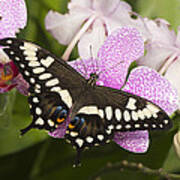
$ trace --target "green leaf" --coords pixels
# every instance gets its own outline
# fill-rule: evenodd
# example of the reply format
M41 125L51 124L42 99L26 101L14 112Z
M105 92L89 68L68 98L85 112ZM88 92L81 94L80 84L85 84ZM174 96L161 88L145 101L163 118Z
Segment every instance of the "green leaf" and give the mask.
M139 0L138 3L137 8L138 6L138 11L140 14L140 15L149 17L150 18L163 18L170 22L173 28L177 29L178 25L179 27L180 12L180 1L178 0L149 0L143 1L145 0Z

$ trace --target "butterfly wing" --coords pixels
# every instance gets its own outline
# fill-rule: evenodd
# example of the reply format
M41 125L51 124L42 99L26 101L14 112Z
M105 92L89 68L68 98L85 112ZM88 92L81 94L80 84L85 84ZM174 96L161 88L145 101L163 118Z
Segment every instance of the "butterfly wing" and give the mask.
M15 38L8 38L0 40L0 45L5 46L3 49L9 57L15 64L24 78L30 85L29 91L29 95L28 99L30 106L31 110L31 114L33 117L33 122L26 129L22 130L22 134L32 128L46 129L51 131L55 129L57 125L61 123L66 119L73 102L77 100L78 96L81 92L84 84L86 81L83 77L64 61L56 57L52 54L46 50L30 42L24 40L20 40Z
M81 151L86 148L94 146L102 145L110 141L114 136L114 132L121 132L141 130L166 130L172 127L172 122L164 110L163 110L158 106L148 100L132 94L124 92L125 91L100 86L96 86L94 92L89 92L84 96L88 99L79 110L69 125L67 132L65 137L69 140L72 145L76 147L79 156ZM77 165L79 162L79 157L78 157L76 161Z

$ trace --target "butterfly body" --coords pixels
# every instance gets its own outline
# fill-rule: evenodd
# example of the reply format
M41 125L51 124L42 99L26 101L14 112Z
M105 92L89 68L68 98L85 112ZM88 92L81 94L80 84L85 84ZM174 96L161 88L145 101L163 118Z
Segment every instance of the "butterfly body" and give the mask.
M78 150L78 157L83 149L108 143L114 136L114 132L121 132L141 130L165 130L172 127L172 122L166 113L158 106L144 98L116 89L96 85L98 78L98 74L94 73L91 74L89 79L86 79L69 65L46 50L30 42L14 38L0 39L0 45L4 46L4 50L11 60L12 59L25 79L30 84L28 101L30 105L30 111L34 121L26 128L22 130L22 135L32 128L45 129L51 132L58 129L67 119L71 119L66 131L65 138ZM77 158L77 164L79 161Z

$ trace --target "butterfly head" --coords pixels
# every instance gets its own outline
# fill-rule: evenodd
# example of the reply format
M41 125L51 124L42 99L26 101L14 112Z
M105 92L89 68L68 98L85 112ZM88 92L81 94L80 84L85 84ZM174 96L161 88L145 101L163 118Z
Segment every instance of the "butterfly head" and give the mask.
M89 85L94 86L95 86L97 81L99 77L99 75L95 73L91 73L90 76L91 77L87 80Z

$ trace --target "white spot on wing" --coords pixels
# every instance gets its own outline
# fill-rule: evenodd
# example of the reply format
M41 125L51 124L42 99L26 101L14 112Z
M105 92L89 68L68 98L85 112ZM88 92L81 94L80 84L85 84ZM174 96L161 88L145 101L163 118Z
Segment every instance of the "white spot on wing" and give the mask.
M116 129L119 130L122 128L122 124L121 126L120 124L116 126Z
M36 107L36 113L37 115L41 115L42 114L42 110L38 107Z
M38 49L39 48L35 45L29 42L24 42L24 45L19 47L21 50L28 50L37 51Z
M66 105L70 108L72 105L72 99L70 93L66 90L63 90L59 91L59 93L61 97L61 98L63 101L63 103L64 101Z
M115 111L115 116L117 121L120 121L122 117L122 114L120 109L118 108L116 108Z
M37 57L33 56L29 56L25 57L25 60L30 61L37 61L39 59Z
M48 87L57 85L58 83L59 85L59 80L57 78L53 78L55 79L52 79L46 82L46 86Z
M40 66L40 63L37 61L30 61L28 64L28 66L32 67L36 67Z
M41 74L39 77L40 80L44 80L48 79L52 77L52 74L48 73L43 73L45 74Z
M147 108L153 113L156 113L160 111L160 109L156 106L155 105L148 102L147 104Z
M53 127L55 124L52 120L49 119L48 122L49 126Z
M32 101L35 103L39 103L39 101L37 97L33 97Z
M35 79L34 78L30 78L30 81L33 85L35 83Z
M51 91L58 92L62 90L59 86L58 86L51 88Z
M97 110L100 112L98 113L101 118L103 119L104 117L104 111L101 109Z
M78 113L91 114L99 114L98 111L97 107L95 106L86 106L82 108L81 108Z
M40 116L35 122L36 125L43 125L44 123L44 121Z
M38 74L39 74L45 71L45 68L41 67L38 67L33 69L33 73Z
M74 137L78 136L78 132L76 132L72 131L71 133L70 131L70 136Z
M135 102L136 104L136 99L135 99L131 97L128 99L128 102L126 108L130 109L131 110L135 110L136 109Z
M137 112L133 111L132 111L131 115L133 120L136 121L138 120L138 116Z
M79 147L83 147L82 146L84 142L82 139L78 138L75 140L75 141Z
M48 68L51 64L55 61L54 58L53 58L49 56L45 59L41 59L41 63L46 67Z
M111 106L107 106L105 109L105 113L106 113L107 120L111 120L113 115L113 111Z
M131 118L130 114L126 109L123 114L124 120L127 122L129 122Z
M97 139L101 141L104 139L104 136L100 134L98 136L97 134Z
M89 137L86 137L86 141L89 143L92 143L93 142L93 138L91 136L87 136Z

